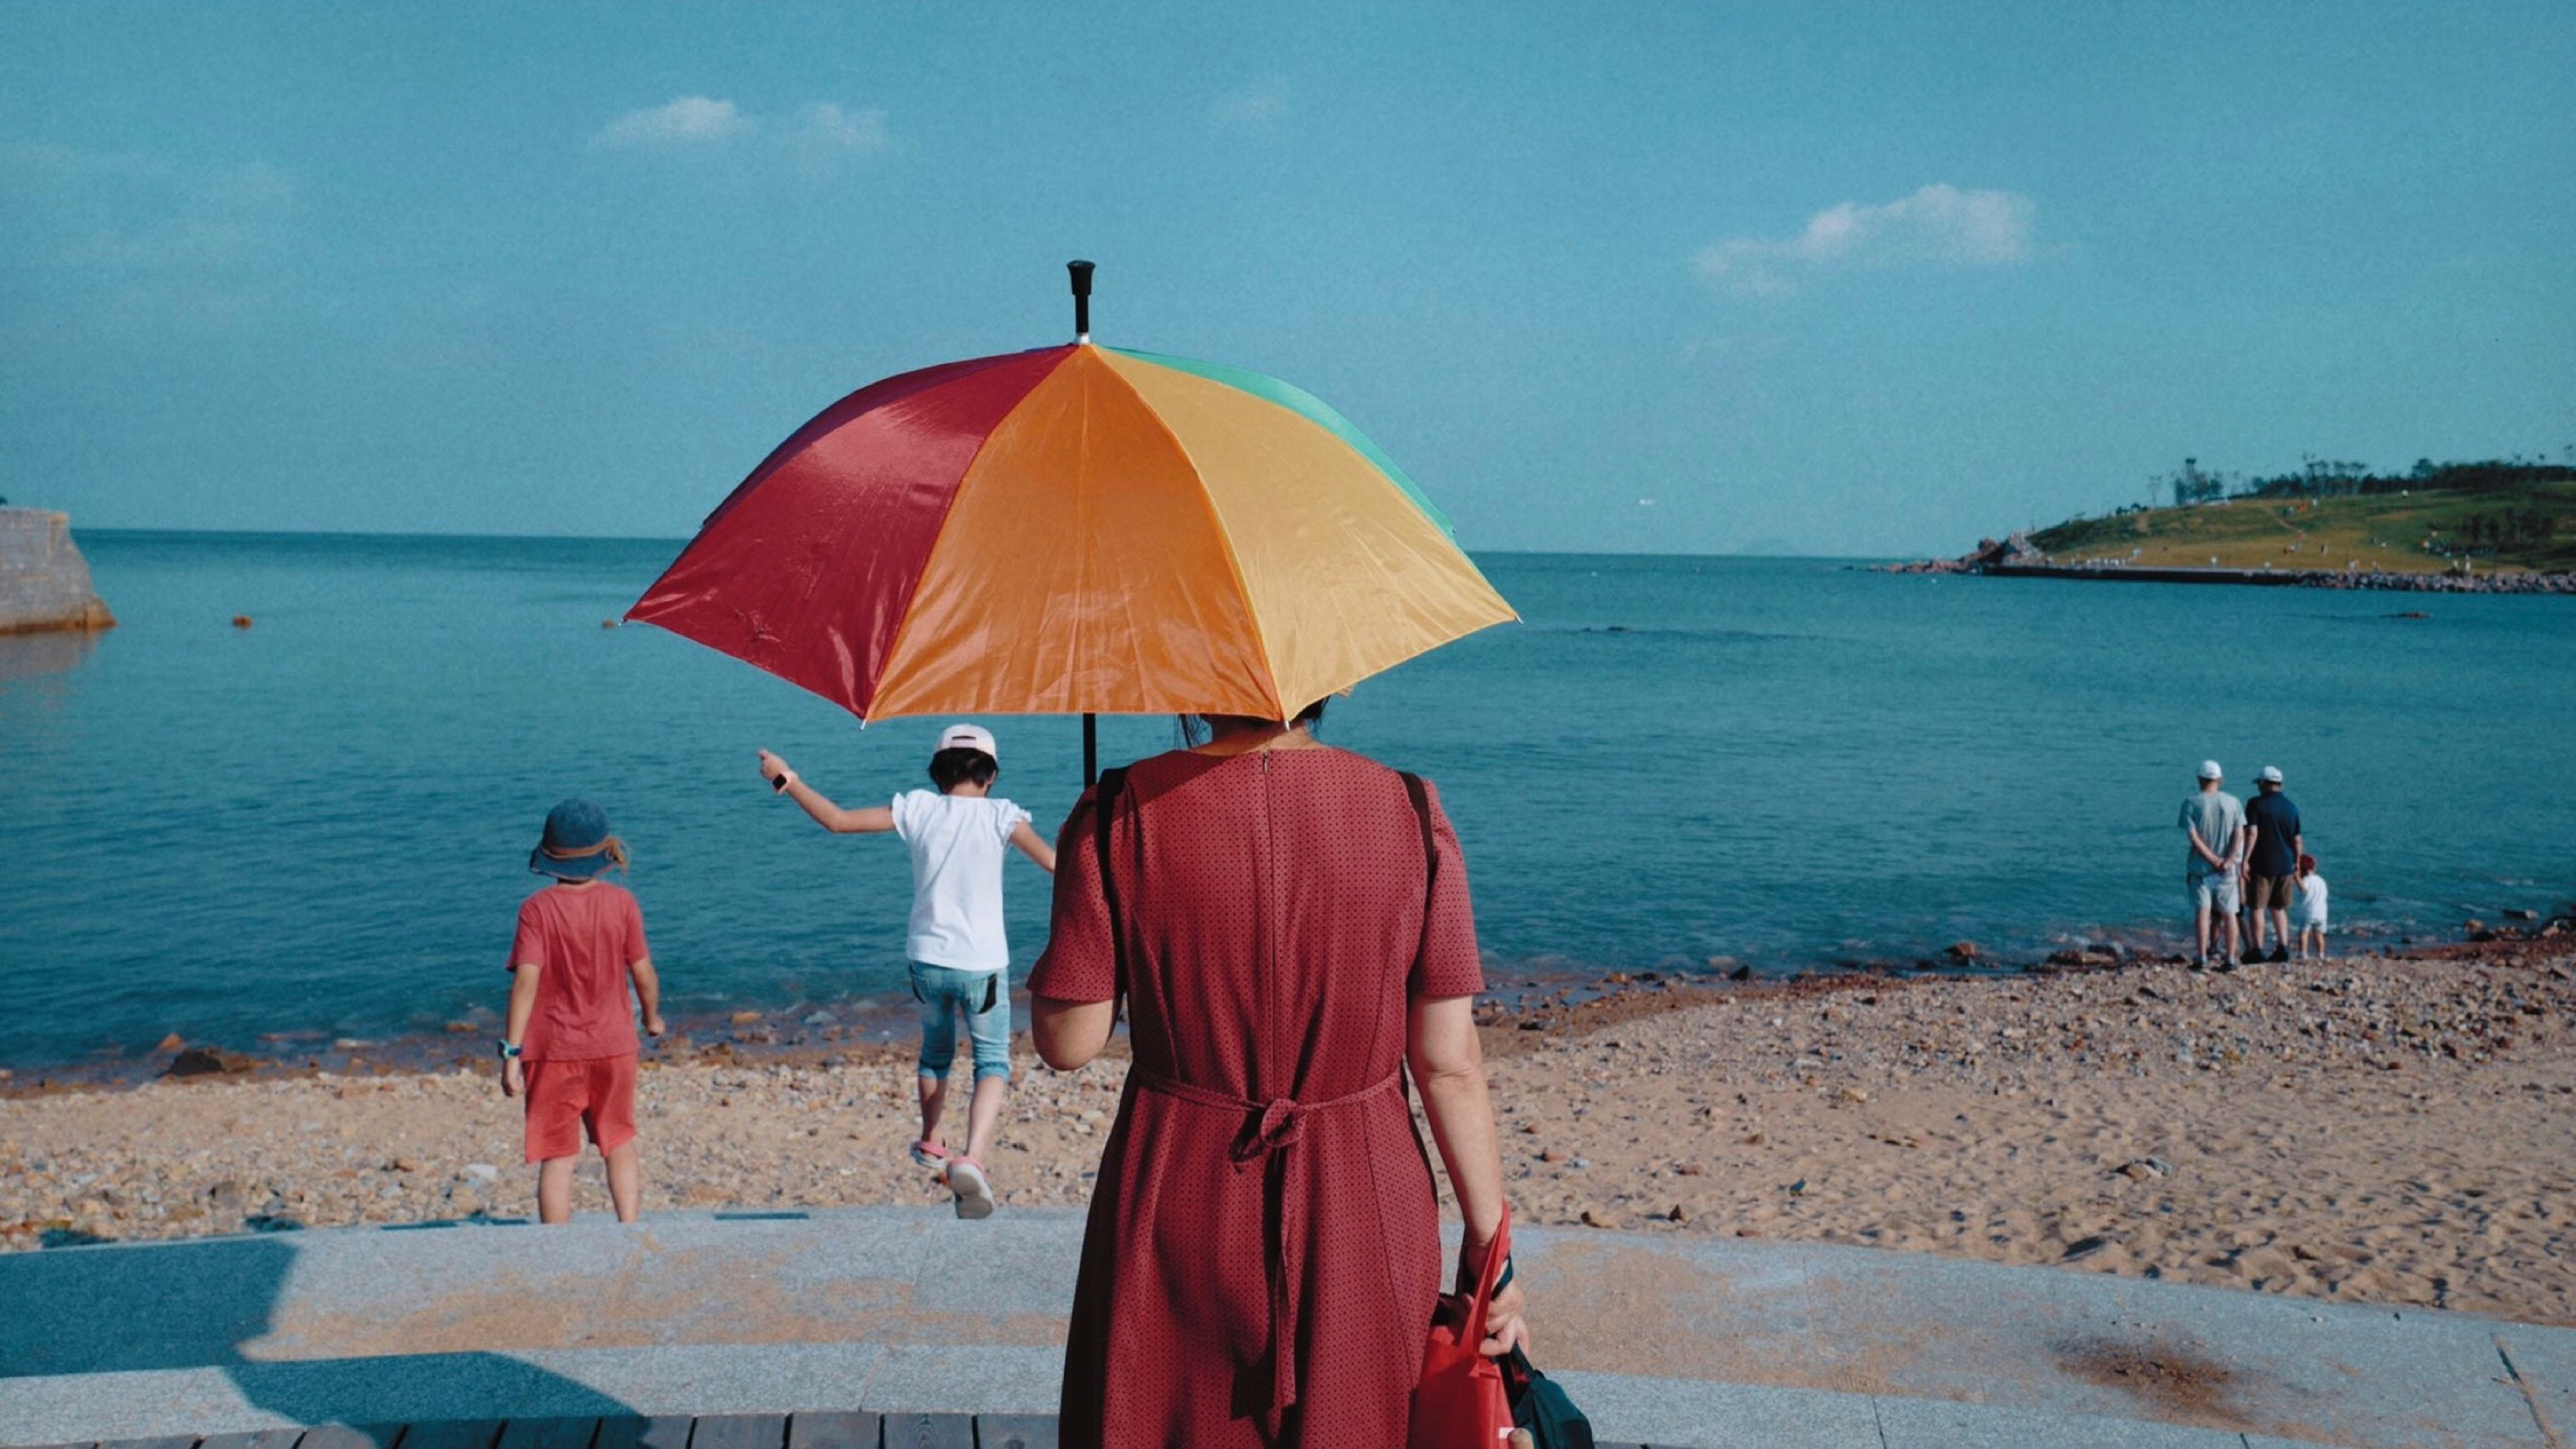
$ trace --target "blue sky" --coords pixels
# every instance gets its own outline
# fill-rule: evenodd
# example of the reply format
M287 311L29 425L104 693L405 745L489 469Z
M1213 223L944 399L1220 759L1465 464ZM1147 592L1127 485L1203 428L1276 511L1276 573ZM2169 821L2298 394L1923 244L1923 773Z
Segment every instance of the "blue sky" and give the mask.
M1070 331L1062 261L1097 259L1101 340L1247 365L1298 381L1352 415L1444 505L1470 547L1860 553L1956 551L1980 534L2131 500L2182 458L2259 473L2317 454L2372 462L2561 451L2576 434L2576 6L2532 5L1326 6L692 6L19 4L0 9L0 493L96 525L682 536L774 442L837 396L892 370L1057 341Z

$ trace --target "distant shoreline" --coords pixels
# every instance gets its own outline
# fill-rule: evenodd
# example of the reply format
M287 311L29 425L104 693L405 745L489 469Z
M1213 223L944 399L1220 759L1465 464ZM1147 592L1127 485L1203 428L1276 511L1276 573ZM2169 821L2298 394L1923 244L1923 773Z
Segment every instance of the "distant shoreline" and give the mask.
M2423 572L2384 569L2253 568L2132 562L2120 559L2082 559L2060 562L2033 546L2028 535L2017 532L2002 540L1983 539L1975 550L1954 559L1926 559L1871 565L1872 571L1901 574L1958 574L2006 578L2032 578L2158 584L2189 584L2475 594L2576 595L2576 573L2439 571Z
M2407 573L2388 571L2242 569L2180 566L2137 566L2111 562L2068 563L1995 563L1973 570L1985 576L2015 578L2051 578L2144 583L2303 587L2342 590L2500 594L2576 595L2576 574L2485 574Z

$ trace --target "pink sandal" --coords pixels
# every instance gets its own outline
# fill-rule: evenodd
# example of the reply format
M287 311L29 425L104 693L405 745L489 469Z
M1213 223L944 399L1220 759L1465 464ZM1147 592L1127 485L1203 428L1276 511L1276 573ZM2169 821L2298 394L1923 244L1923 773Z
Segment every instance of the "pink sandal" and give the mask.
M942 1145L922 1139L911 1144L909 1151L913 1161L920 1165L943 1173L951 1155Z
M991 1187L982 1164L970 1155L956 1154L949 1157L945 1180L955 1196L955 1213L960 1219L979 1220L990 1216L996 1205Z

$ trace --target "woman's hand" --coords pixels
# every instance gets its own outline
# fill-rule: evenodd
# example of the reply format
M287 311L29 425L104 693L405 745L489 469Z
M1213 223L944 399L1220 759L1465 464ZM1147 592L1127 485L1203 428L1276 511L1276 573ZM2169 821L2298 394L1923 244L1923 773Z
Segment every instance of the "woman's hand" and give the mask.
M779 782L791 776L793 772L784 760L764 748L758 751L759 769L762 778L772 785L773 789L778 788Z
M1526 1351L1530 1337L1524 1316L1525 1295L1508 1262L1505 1267L1506 1280L1497 1289L1488 1304L1487 1334L1478 1351L1488 1357L1501 1356L1516 1347ZM1484 1268L1491 1241L1480 1243L1471 1238L1461 1244L1456 1282L1459 1297L1471 1296Z
M1517 1281L1503 1285L1494 1295L1488 1306L1487 1323L1488 1335L1478 1349L1486 1357L1502 1356L1516 1348L1526 1352L1529 1342L1529 1331L1524 1317L1525 1295Z

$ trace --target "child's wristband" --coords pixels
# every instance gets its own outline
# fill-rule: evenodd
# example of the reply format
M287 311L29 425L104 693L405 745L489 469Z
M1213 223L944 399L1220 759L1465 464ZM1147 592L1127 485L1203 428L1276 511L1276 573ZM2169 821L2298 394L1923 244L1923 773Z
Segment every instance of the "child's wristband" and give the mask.
M505 1060L516 1060L521 1058L523 1050L521 1045L503 1040L496 1042L496 1050L499 1057Z

